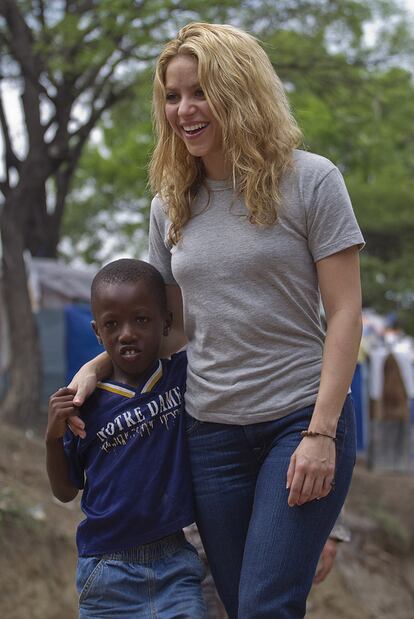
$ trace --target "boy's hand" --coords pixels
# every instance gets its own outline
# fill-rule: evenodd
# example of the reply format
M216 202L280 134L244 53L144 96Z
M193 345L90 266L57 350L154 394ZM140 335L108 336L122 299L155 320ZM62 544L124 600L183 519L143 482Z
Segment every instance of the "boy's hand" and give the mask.
M314 584L318 584L324 581L327 576L330 572L334 564L337 553L338 542L332 538L328 538L322 551L316 572L313 582Z
M84 428L84 423L78 416L79 408L74 403L74 397L77 391L64 386L51 396L49 400L48 413L48 423L46 433L46 441L59 439L63 437L67 429L69 423L77 429L76 434L84 439L86 435Z

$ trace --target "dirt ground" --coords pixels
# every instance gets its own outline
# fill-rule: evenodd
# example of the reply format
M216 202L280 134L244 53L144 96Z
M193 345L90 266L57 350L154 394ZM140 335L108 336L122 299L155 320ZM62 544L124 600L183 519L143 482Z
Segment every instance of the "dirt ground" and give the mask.
M77 606L74 579L76 556L74 537L80 514L78 503L63 505L54 500L49 490L44 468L44 449L42 439L30 432L23 433L15 428L0 423L1 440L0 461L0 617L7 619L77 619ZM358 462L347 506L347 520L353 532L352 542L341 546L335 567L325 582L312 590L307 617L311 619L414 619L414 475L382 475L367 471L363 462Z

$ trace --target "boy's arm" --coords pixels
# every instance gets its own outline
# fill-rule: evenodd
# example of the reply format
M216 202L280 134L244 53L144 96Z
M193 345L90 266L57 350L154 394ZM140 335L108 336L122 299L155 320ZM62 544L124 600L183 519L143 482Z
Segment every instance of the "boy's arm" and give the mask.
M51 488L54 496L63 502L68 502L72 500L77 496L79 489L75 487L70 478L69 469L69 463L64 451L63 442L63 437L66 431L68 419L76 413L76 409L73 405L74 391L64 388L59 390L49 399L48 416L48 421L45 440L46 444L46 468Z
M79 490L72 484L69 474L69 466L67 458L64 452L63 443L63 438L46 440L46 466L50 484L53 494L56 498L63 502L68 502L74 499L77 495Z

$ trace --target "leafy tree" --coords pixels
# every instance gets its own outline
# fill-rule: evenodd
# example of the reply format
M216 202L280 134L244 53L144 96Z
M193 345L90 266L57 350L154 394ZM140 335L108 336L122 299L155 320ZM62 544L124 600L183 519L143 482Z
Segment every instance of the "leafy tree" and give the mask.
M86 149L77 172L73 190L69 198L64 220L64 240L60 246L61 254L69 261L73 261L74 256L88 263L102 264L118 255L139 256L145 255L147 241L148 217L150 197L147 186L147 164L152 145L152 131L150 115L151 78L148 77L147 86L137 90L132 102L128 101L121 103L101 124L98 139Z
M0 119L4 148L4 176L0 184L2 199L0 227L2 244L3 288L9 322L12 357L10 371L10 388L2 407L3 416L17 423L24 423L38 410L40 387L40 361L35 328L27 289L23 253L26 248L35 256L56 257L62 219L70 185L84 147L94 128L106 112L122 101L132 100L143 71L158 52L160 45L180 23L204 16L208 19L219 19L232 3L226 0L206 6L201 0L189 0L185 8L175 0L0 0L0 85L4 96L4 85L12 85L19 90L23 120L24 147L18 149L12 137L3 96L0 97Z
M69 261L74 253L88 262L98 263L111 257L114 248L102 230L102 224L109 226L112 234L118 216L122 222L117 229L119 244L127 245L129 253L142 254L147 226L147 215L150 198L146 190L146 175L142 141L151 149L150 107L151 77L149 73L143 96L137 98L131 106L125 105L119 114L119 108L105 115L100 126L102 130L100 143L91 144L85 152L75 180L75 190L69 200L64 223L64 242L61 246L62 253ZM364 25L373 15L379 0L363 3L352 0L293 0L277 2L262 0L247 0L237 12L230 13L230 22L247 29L264 41L265 47L285 83L297 100L310 105L309 114L312 120L307 125L315 136L326 129L331 137L334 127L324 125L312 105L323 106L327 114L331 103L321 100L321 93L332 85L343 81L357 60L350 61L343 55L332 53L331 48L340 37L343 47L346 41L348 55L359 58ZM125 219L120 215L122 211L131 215L132 227L125 228ZM102 208L111 215L103 223ZM132 178L127 178L126 166L132 172ZM141 207L137 214L137 198ZM136 225L140 213L141 221Z
M324 99L305 92L303 101L298 94L297 104L309 147L333 159L344 172L353 203L368 245L361 256L364 303L382 312L393 312L399 314L404 327L414 334L414 324L410 316L414 301L414 274L410 266L413 262L414 212L414 131L411 120L414 112L414 85L412 76L407 70L396 68L358 70L351 82L332 87Z
M304 131L306 147L332 159L344 173L358 217L368 244L361 256L364 293L364 303L381 311L397 310L406 318L413 303L414 277L412 273L413 203L413 141L414 84L410 70L414 54L414 41L409 17L393 2L373 0L368 2L299 0L290 2L264 1L244 4L243 9L233 16L233 22L249 29L260 37L288 91L296 114ZM102 229L102 208L106 214L111 236L115 226L121 247L114 249L130 255L143 253L149 198L145 184L145 150L139 140L151 146L148 103L150 85L148 81L145 97L114 115L110 114L104 123L101 143L93 145L85 152L76 181L77 189L66 212L64 232L71 240L66 253L69 259L73 249L87 261L99 262L110 258L114 248L107 243L108 234L97 236L94 231ZM94 176L95 191L81 195ZM118 227L115 219L121 212L126 216ZM370 37L365 37L370 23ZM127 165L133 174L128 178Z

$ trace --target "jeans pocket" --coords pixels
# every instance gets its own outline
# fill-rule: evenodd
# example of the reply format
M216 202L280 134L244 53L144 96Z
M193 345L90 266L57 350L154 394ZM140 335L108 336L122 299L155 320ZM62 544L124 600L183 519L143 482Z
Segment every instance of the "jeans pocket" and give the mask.
M79 605L83 602L88 593L98 577L101 573L104 565L104 560L100 557L93 557L78 557L76 585L79 596Z

